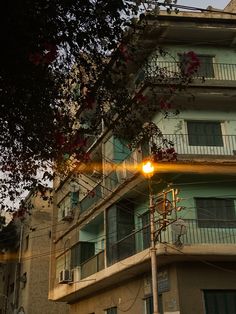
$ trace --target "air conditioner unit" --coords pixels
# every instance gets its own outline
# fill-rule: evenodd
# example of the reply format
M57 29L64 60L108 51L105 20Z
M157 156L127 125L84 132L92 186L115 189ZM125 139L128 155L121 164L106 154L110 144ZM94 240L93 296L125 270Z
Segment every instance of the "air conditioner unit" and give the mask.
M59 274L59 283L62 284L68 284L72 282L73 280L72 275L72 271L67 269L63 269Z
M74 216L74 214L73 210L64 209L62 212L62 220L65 221L69 221L73 220Z

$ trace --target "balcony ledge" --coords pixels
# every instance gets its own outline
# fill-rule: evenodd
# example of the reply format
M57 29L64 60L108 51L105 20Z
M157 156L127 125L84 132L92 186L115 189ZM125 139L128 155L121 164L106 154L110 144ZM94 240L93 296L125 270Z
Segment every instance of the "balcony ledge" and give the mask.
M66 284L62 285L58 285L54 287L49 296L51 300L72 303L77 300L97 291L106 288L115 284L146 272L150 270L150 253L149 248L143 251L116 263L84 279L69 285ZM217 244L187 244L180 248L176 247L172 244L158 244L157 247L158 265L162 265L173 262L187 260L195 258L201 260L204 255L208 259L219 260L223 258L225 259L236 260L235 253L236 244L230 244L221 243Z

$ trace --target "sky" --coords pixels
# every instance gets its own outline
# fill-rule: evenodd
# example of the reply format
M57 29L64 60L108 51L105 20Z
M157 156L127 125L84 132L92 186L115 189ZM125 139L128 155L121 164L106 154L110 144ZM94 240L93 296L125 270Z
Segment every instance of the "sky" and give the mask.
M205 8L209 5L215 8L222 9L231 1L229 0L178 0L177 3L177 4L182 5L192 6L196 7Z

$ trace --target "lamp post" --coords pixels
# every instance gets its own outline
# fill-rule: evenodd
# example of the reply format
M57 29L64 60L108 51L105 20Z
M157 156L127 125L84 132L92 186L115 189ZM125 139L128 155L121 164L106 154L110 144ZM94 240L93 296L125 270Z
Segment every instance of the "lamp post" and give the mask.
M149 189L149 198L150 220L150 237L151 243L150 243L151 265L152 284L153 302L153 314L158 314L158 291L157 270L157 261L155 241L155 219L154 214L155 210L154 199L151 182L151 177L153 176L154 172L154 166L151 161L145 161L142 166L142 170L144 174L148 179Z

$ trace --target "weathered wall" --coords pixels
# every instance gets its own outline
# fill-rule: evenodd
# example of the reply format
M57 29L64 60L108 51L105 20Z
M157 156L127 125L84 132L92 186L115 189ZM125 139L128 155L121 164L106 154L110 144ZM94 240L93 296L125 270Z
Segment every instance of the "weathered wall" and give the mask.
M178 283L180 302L181 314L191 314L189 313L200 314L204 313L204 308L203 289L236 289L236 277L235 266L234 264L224 263L219 264L214 267L214 265L207 265L201 262L197 263L191 262L193 263L183 263L177 264L177 271Z
M231 0L227 5L224 10L226 12L231 12L235 13L236 11L236 1L235 0Z

